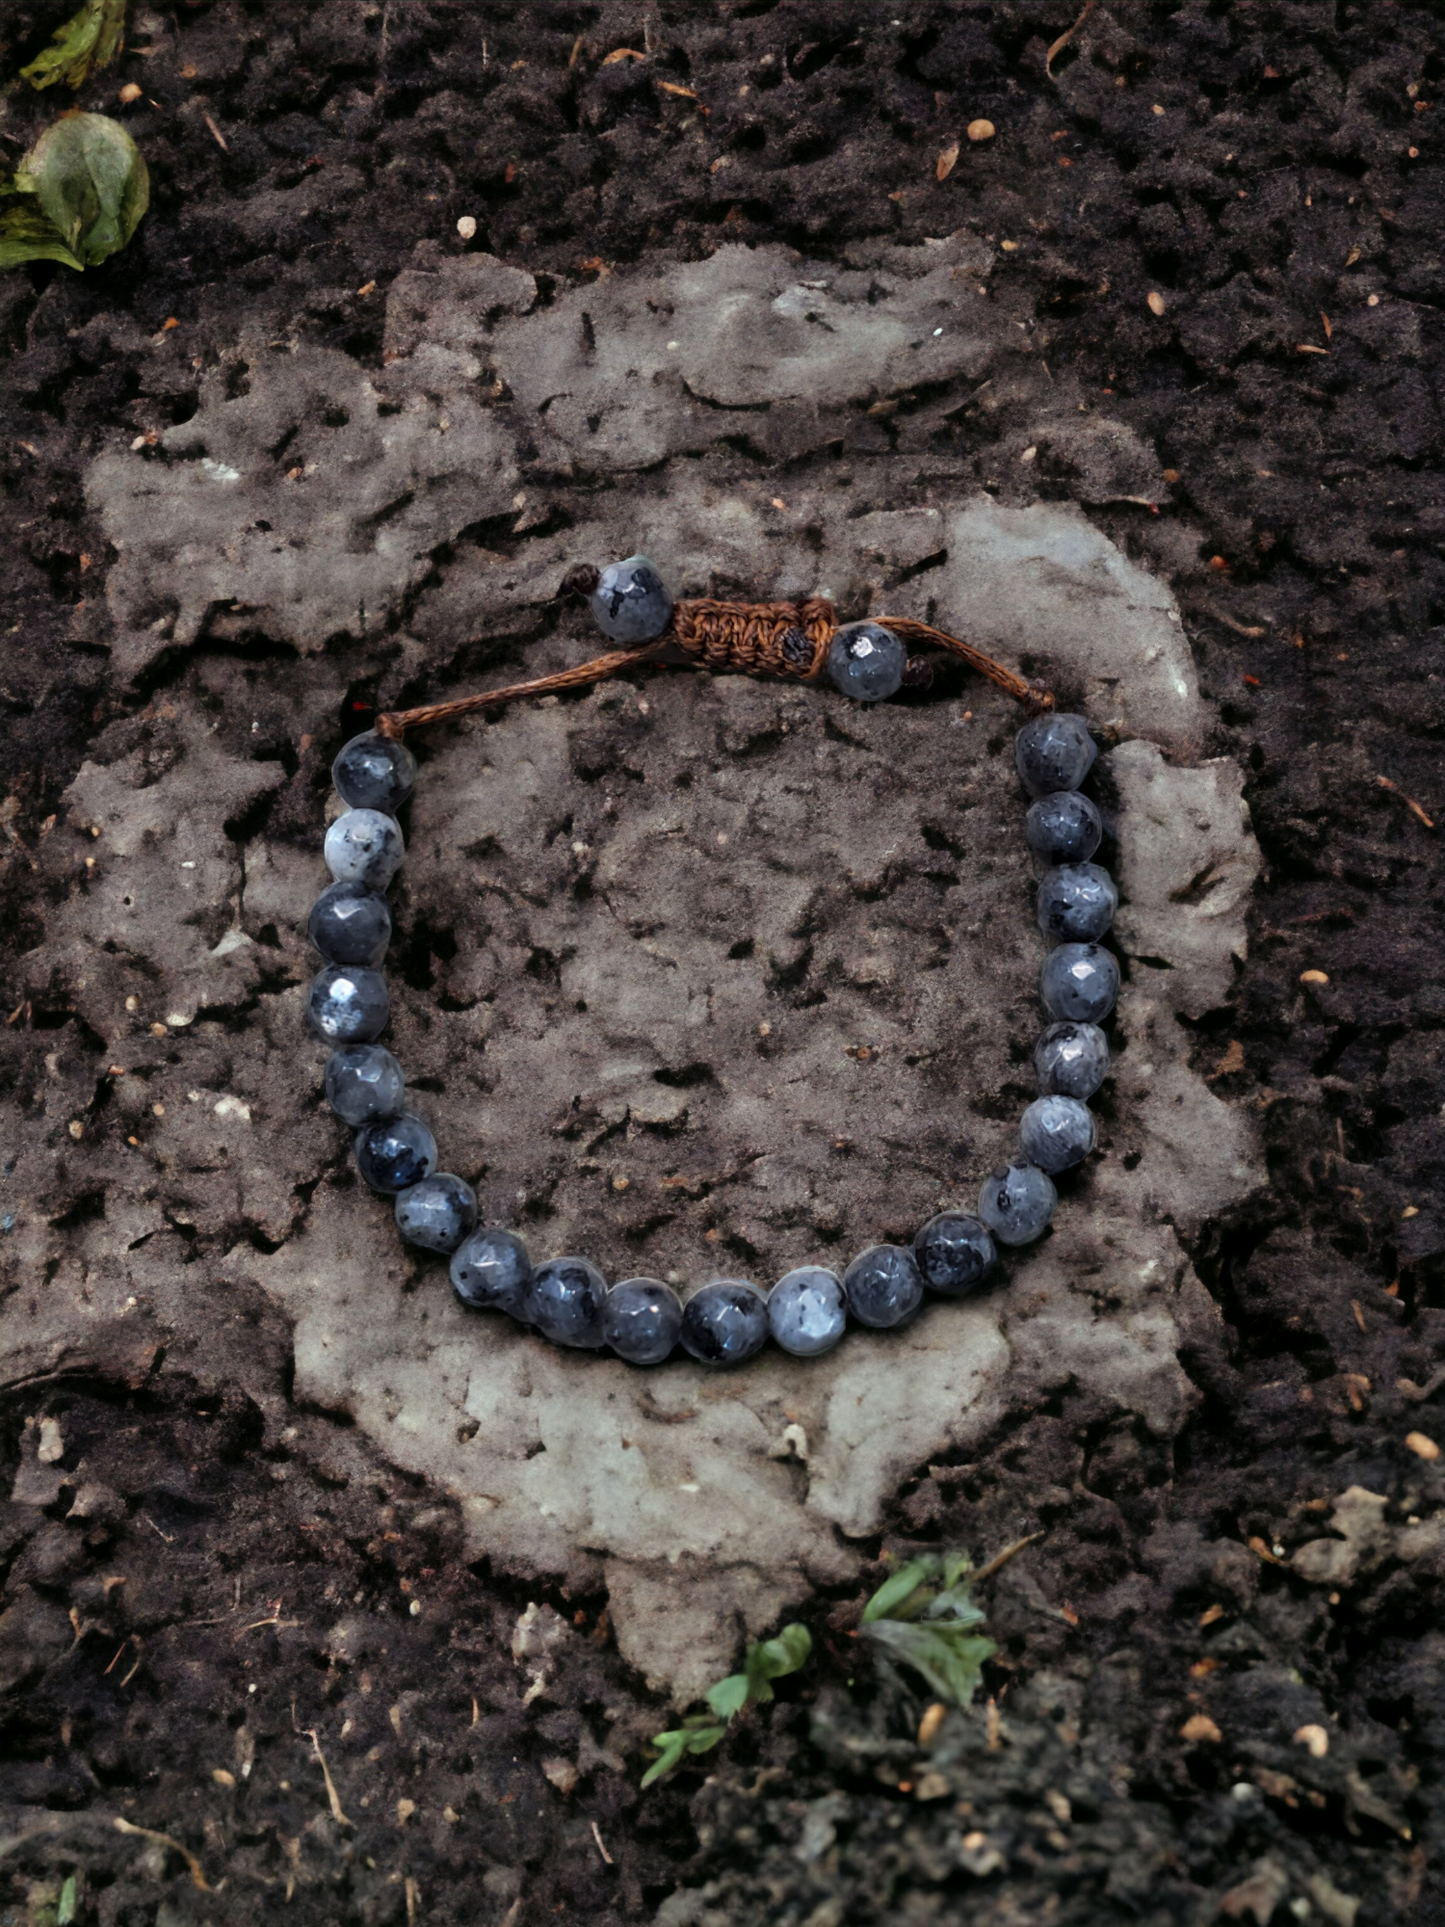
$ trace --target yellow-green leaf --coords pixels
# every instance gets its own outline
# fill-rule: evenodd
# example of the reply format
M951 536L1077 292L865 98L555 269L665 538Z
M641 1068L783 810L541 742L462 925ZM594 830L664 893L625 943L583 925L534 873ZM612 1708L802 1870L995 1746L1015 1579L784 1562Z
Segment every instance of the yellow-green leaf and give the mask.
M76 90L90 74L107 66L118 51L124 27L126 0L85 0L85 4L55 32L49 45L20 73L38 90L63 81Z
M22 160L13 179L17 191L33 195L70 250L84 266L94 266L126 246L149 203L149 180L144 160L124 127L104 116L71 111L47 129Z
M78 271L83 266L31 197L0 203L0 270L37 260L56 260Z

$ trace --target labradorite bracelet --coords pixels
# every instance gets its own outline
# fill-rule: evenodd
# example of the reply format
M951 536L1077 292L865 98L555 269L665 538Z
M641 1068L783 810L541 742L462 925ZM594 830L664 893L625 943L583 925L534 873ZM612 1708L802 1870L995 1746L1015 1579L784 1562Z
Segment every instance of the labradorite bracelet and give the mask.
M1104 1024L1116 1002L1120 977L1114 956L1101 946L1118 902L1113 880L1093 859L1104 833L1098 807L1080 790L1097 753L1084 719L1055 711L1051 694L930 624L889 617L837 626L828 602L745 604L673 600L653 564L638 555L605 568L572 570L562 588L586 593L600 629L622 649L568 671L475 696L388 716L343 746L332 767L334 786L346 809L327 830L323 857L334 881L311 908L307 935L324 962L307 992L307 1023L333 1048L323 1081L332 1111L353 1130L357 1168L374 1193L393 1198L397 1228L407 1243L449 1257L451 1282L464 1305L506 1313L556 1344L611 1351L633 1365L661 1363L678 1346L709 1367L740 1364L771 1341L796 1356L821 1355L843 1337L849 1315L866 1327L891 1328L911 1321L928 1291L954 1299L974 1292L996 1264L996 1245L1025 1246L1047 1230L1057 1201L1052 1176L1083 1161L1095 1147L1095 1123L1087 1105L1110 1068ZM946 1210L925 1223L910 1247L878 1243L862 1251L839 1276L818 1265L789 1270L766 1294L747 1281L720 1278L682 1299L660 1279L634 1278L609 1285L586 1258L564 1255L535 1265L515 1232L479 1225L473 1186L441 1170L432 1131L407 1107L404 1075L395 1057L376 1041L388 1022L391 1000L380 968L393 929L385 892L405 854L397 813L413 791L418 766L402 738L404 729L545 691L583 686L633 663L670 656L705 667L831 683L855 701L878 702L932 677L927 661L906 656L906 639L941 645L987 675L1034 711L1015 739L1015 768L1032 801L1024 822L1029 849L1047 868L1038 889L1038 922L1051 947L1041 971L1041 997L1050 1020L1033 1053L1040 1095L1022 1114L1016 1157L983 1181L976 1215Z

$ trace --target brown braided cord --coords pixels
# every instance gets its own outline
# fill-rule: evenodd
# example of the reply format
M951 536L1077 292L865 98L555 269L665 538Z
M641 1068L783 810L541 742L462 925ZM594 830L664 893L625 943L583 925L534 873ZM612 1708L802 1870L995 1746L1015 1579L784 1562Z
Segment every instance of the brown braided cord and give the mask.
M754 604L699 598L677 602L674 608L670 638L701 666L715 672L730 671L811 681L821 672L837 624L832 603L822 598L811 598L799 604L784 601Z
M833 604L824 598L754 604L697 598L676 602L670 627L661 637L631 649L615 651L560 672L467 697L377 716L376 728L379 734L400 739L407 729L504 704L515 699L586 686L650 658L669 645L678 646L696 665L717 673L728 671L809 681L820 675L837 626ZM925 623L906 618L873 618L904 640L922 641L949 650L1021 702L1031 715L1054 708L1054 694L1039 682L1030 682L962 640Z

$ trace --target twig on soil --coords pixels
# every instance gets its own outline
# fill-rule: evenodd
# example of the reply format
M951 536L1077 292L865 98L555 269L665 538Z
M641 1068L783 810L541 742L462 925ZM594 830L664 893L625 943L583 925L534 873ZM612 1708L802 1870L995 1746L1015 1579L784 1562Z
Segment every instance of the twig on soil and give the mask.
M145 1521L167 1545L173 1545L175 1536L168 1535L143 1511L140 1515Z
M133 1824L122 1817L116 1816L112 1824L116 1831L129 1836L138 1836L164 1845L181 1856L188 1865L194 1885L203 1892L214 1892L207 1881L200 1860L179 1841L169 1834Z
M203 112L202 118L216 141L223 151L229 153L229 146L211 114Z
M994 1575L1029 1545L1040 1539L1044 1536L1043 1532L1038 1532L1020 1539L1007 1546L973 1574L970 1583L975 1585Z
M1426 828L1433 830L1436 826L1434 821L1419 804L1390 779L1381 775L1376 777L1377 785L1398 796Z
M609 1866L615 1865L613 1857L608 1851L603 1843L598 1824L595 1818L591 1823L591 1829L599 1851L605 1863Z
M334 1820L339 1824L351 1828L353 1824L343 1811L337 1790L315 1729L307 1729L306 1732L312 1743L316 1757L322 1768L331 1814Z
M1234 632L1252 639L1265 636L1267 632L1264 626L1246 624L1228 614L1210 601L1200 598L1191 605L1219 622Z
M1046 74L1049 79L1056 82L1056 78L1052 72L1052 61L1067 46L1094 11L1098 0L1088 0L1082 11L1071 27L1048 48L1046 56Z

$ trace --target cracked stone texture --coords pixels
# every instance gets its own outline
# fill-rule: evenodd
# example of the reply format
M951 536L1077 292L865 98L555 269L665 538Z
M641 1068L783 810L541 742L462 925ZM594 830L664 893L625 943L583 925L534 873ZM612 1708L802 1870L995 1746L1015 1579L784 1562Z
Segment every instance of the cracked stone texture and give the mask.
M845 1580L895 1486L929 1458L967 1450L1065 1385L1167 1439L1191 1396L1176 1356L1182 1332L1216 1316L1179 1240L1260 1178L1251 1126L1190 1070L1184 1027L1222 1002L1258 862L1234 765L1196 762L1207 722L1173 597L1067 503L965 498L927 477L908 383L931 383L924 412L1007 386L1009 436L1073 453L1080 497L1099 500L1089 452L1010 327L978 300L962 242L816 270L778 248L596 282L538 308L530 278L480 257L420 266L393 289L383 370L327 353L237 350L250 390L218 370L201 411L155 451L102 455L89 479L122 549L107 586L119 672L205 637L178 690L111 734L109 760L83 768L43 854L58 905L30 973L75 1011L16 1130L15 1195L33 1200L0 1251L10 1292L4 1344L19 1372L80 1360L103 1332L203 1357L228 1304L259 1284L295 1321L296 1395L353 1417L393 1460L461 1497L473 1553L520 1573L606 1583L622 1652L685 1700L732 1662L738 1629L761 1630L817 1582ZM442 1270L399 1246L387 1207L360 1188L319 1092L323 1052L301 1041L305 911L320 886L325 767L356 663L306 652L338 632L354 637L384 702L508 661L540 672L597 647L551 599L567 564L643 544L679 592L831 593L843 611L929 615L1054 681L1111 743L1095 785L1112 826L1126 977L1096 1159L1066 1182L1053 1234L1006 1261L991 1291L808 1363L771 1352L733 1377L569 1354L454 1303ZM1029 1101L1041 947L1010 747L1019 714L991 688L944 678L933 697L862 710L827 690L663 671L423 736L391 973L394 1047L452 1168L476 1182L487 1219L520 1227L537 1257L580 1248L615 1275L775 1277L806 1258L832 1264L973 1196ZM258 633L299 652L255 671L225 647ZM279 687L287 744L258 758L252 731ZM1149 467L1109 446L1131 488ZM513 529L463 537L507 506Z

